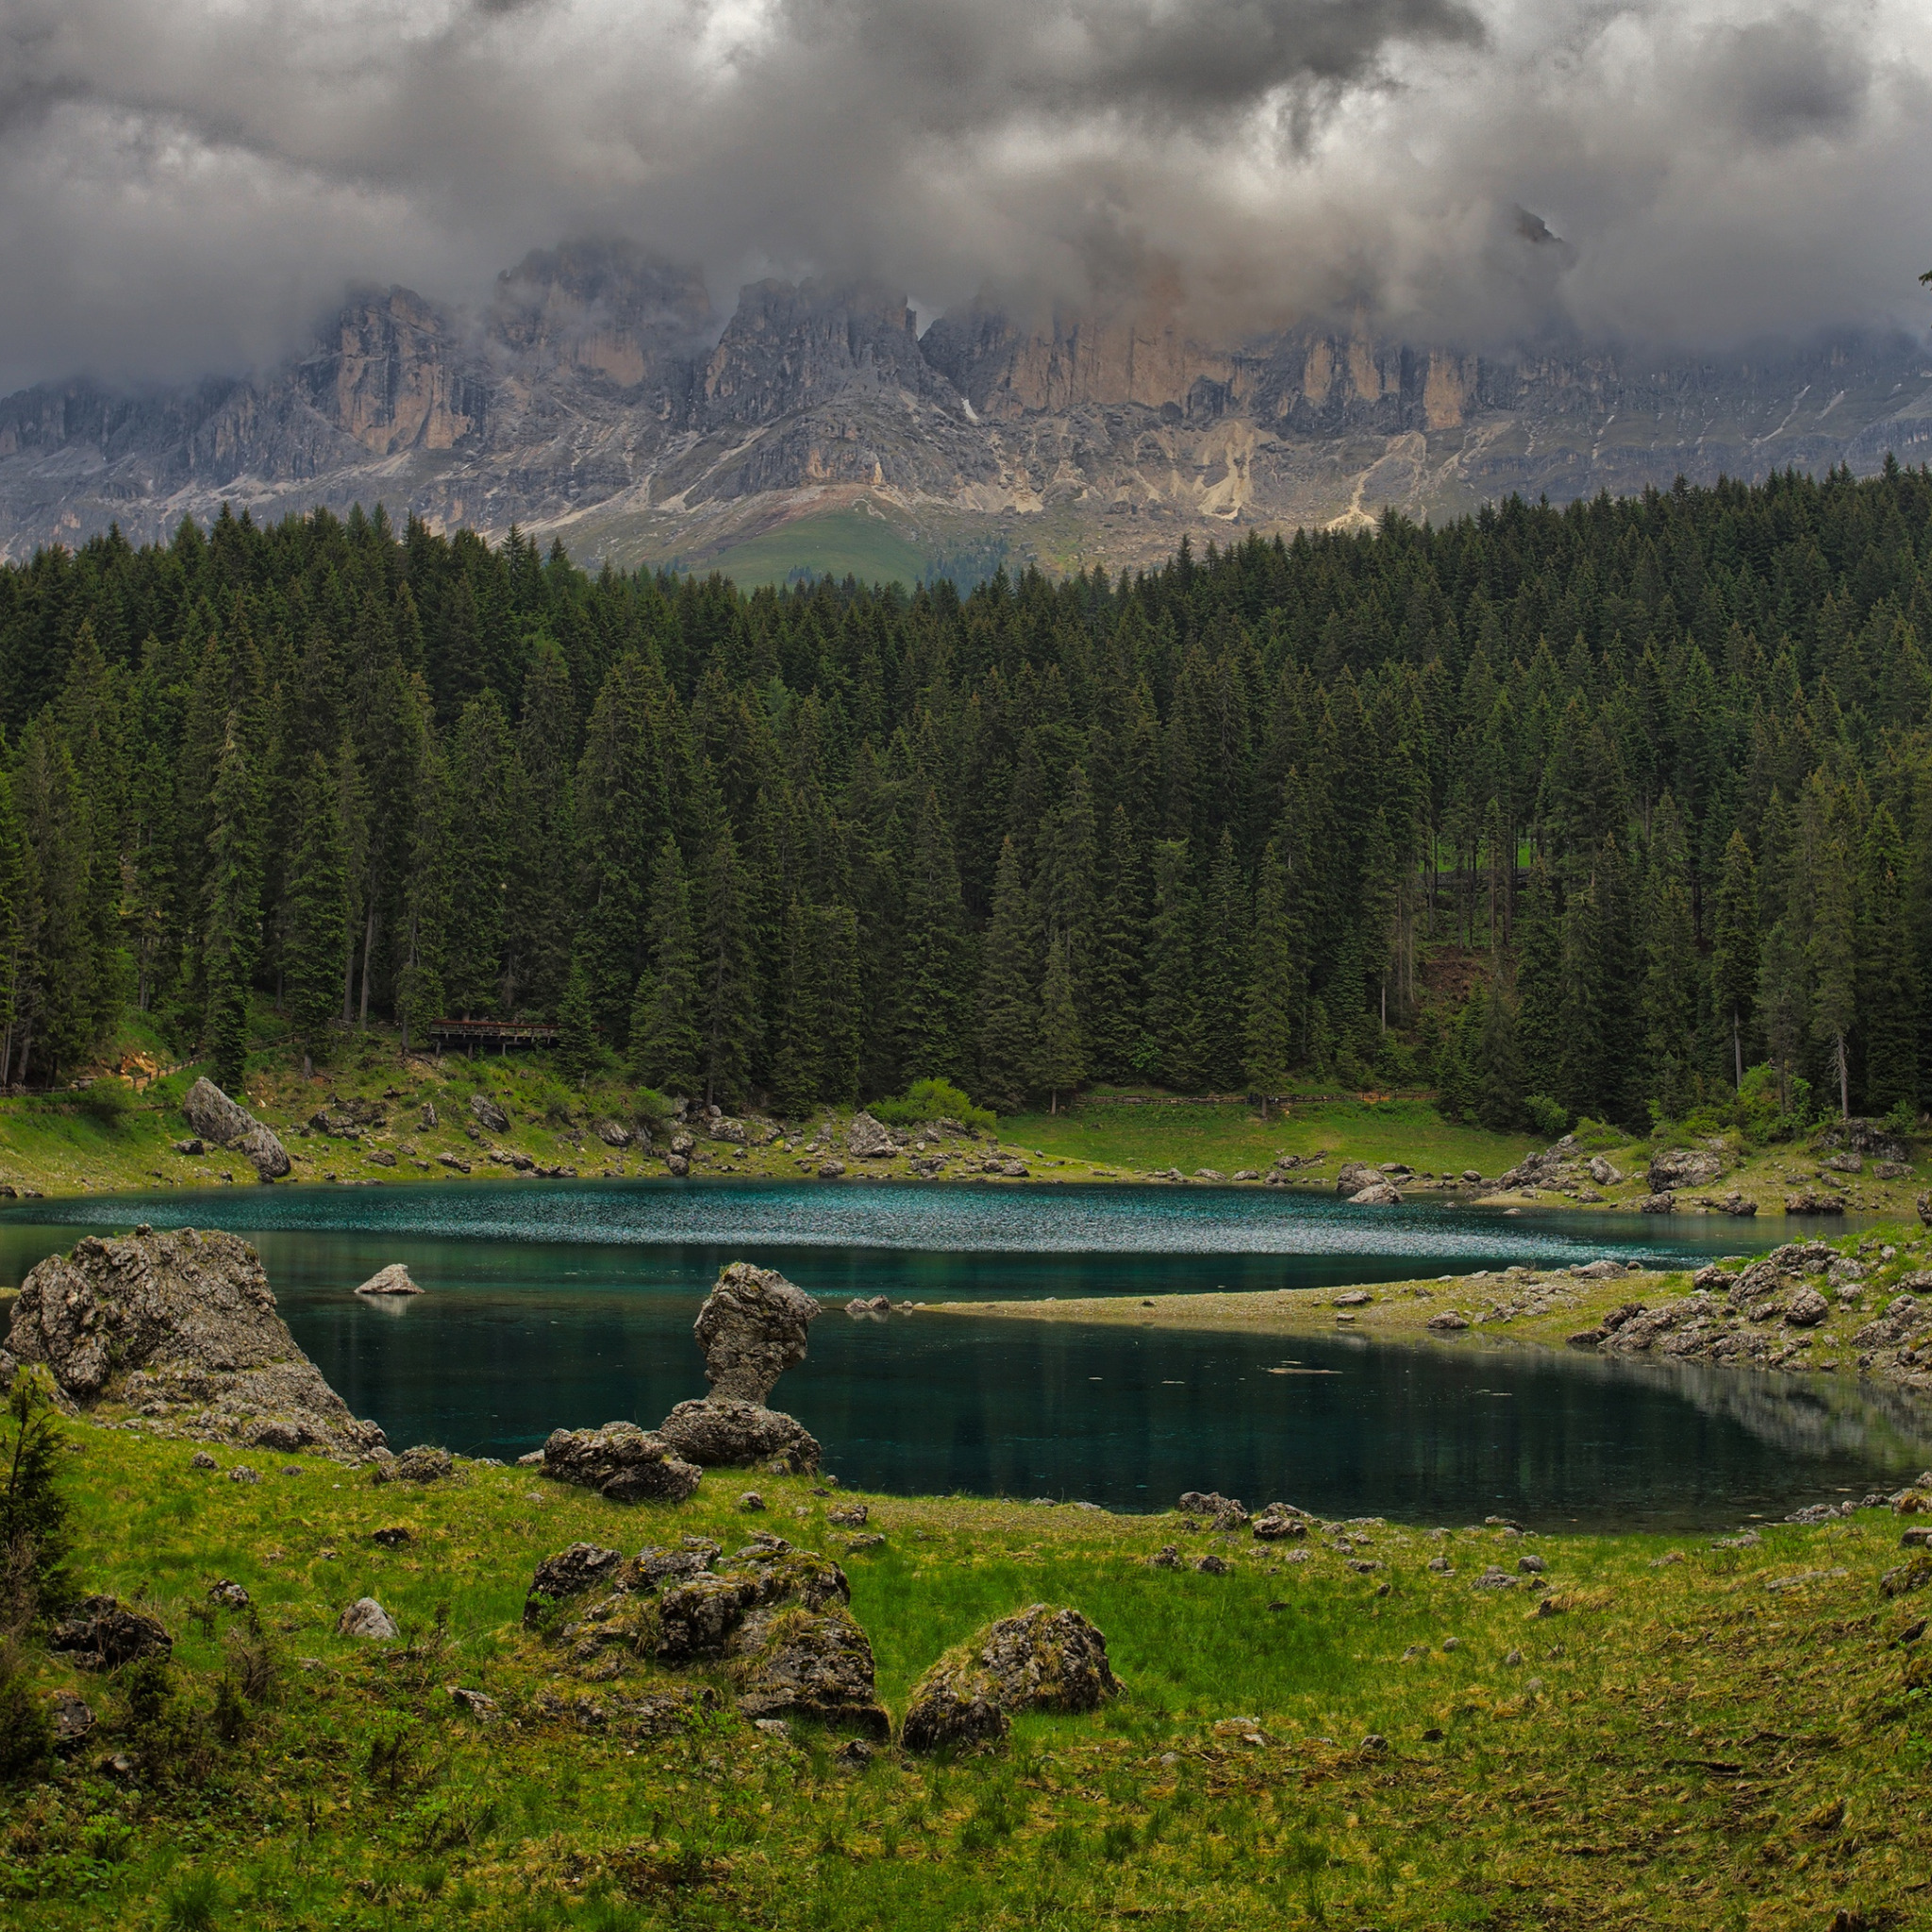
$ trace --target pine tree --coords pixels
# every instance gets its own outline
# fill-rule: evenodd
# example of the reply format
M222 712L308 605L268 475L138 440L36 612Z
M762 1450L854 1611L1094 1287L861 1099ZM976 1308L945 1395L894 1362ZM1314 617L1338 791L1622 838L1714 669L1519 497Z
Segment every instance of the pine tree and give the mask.
M751 1067L760 1027L750 890L728 822L721 823L708 841L703 862L704 923L699 1022L704 1046L704 1091L708 1104L734 1105L742 1101L750 1090Z
M1241 1048L1247 1008L1247 968L1254 942L1253 914L1230 833L1224 828L1209 874L1201 951L1200 1016L1204 1075L1210 1088L1224 1091L1238 1088L1243 1078Z
M1137 1077L1144 1037L1141 974L1147 941L1145 891L1138 845L1124 808L1116 807L1109 824L1107 852L1107 888L1100 910L1091 1006L1091 1041L1094 1069L1102 1078L1123 1082Z
M821 1097L823 1083L823 1040L825 995L821 977L814 909L794 893L789 901L784 921L783 978L784 994L773 1075L773 1104L784 1115L794 1118L807 1114Z
M510 869L509 817L514 789L512 774L513 749L505 714L493 691L465 704L447 750L452 838L448 847L449 893L443 972L445 995L452 1011L464 1017L491 1014L501 1006L506 957L506 919Z
M1874 814L1865 838L1861 860L1857 975L1859 1045L1863 1074L1863 1103L1866 1112L1879 1115L1897 1106L1918 1112L1919 993L1905 892L1905 855L1894 819L1882 803Z
M574 959L558 1009L558 1039L556 1053L557 1065L572 1084L580 1088L585 1085L596 1065L598 1050L589 974L581 959Z
M1042 986L1038 1054L1034 1069L1034 1084L1049 1092L1050 1112L1057 1112L1060 1094L1071 1097L1087 1074L1086 1044L1074 1000L1071 941L1064 937L1050 948Z
M1154 845L1154 908L1150 925L1145 1004L1146 1026L1158 1056L1155 1069L1163 1084L1181 1091L1193 1091L1200 1082L1202 1062L1201 1016L1196 968L1197 905L1189 870L1188 841L1163 839Z
M963 1071L966 997L971 964L958 868L952 838L935 789L927 786L920 801L909 875L906 887L901 1002L896 1019L901 1074L906 1082L936 1076L957 1080Z
M256 830L257 794L235 719L231 721L211 793L208 875L209 891L203 952L207 994L206 1031L217 1084L236 1095L242 1090L248 1043L249 996L259 942L259 866Z
M28 862L23 827L10 777L0 768L0 1091L4 1091L14 1076L14 1045L25 993L25 977L30 967L26 948L30 926L28 897Z
M1649 1097L1660 1105L1667 1118L1679 1119L1689 1110L1695 1018L1696 954L1682 824L1668 792L1654 815L1652 855L1645 893L1646 970L1641 1002Z
M1477 1123L1492 1131L1505 1132L1520 1128L1524 1119L1524 1091L1516 1037L1515 1015L1505 991L1498 985L1489 989L1481 1027L1474 1041L1471 1069L1473 1110Z
M320 753L311 751L297 796L298 842L290 866L284 903L285 1002L293 1036L303 1048L306 1073L313 1061L329 1058L330 1024L340 1008L344 969L351 944L347 840L341 821L340 784Z
M1758 939L1756 870L1749 848L1740 831L1734 830L1725 848L1714 908L1711 980L1713 1010L1727 1038L1733 1084L1741 1089L1745 1063L1745 1039L1753 1020L1758 982Z
M692 1095L698 1088L705 1056L697 1026L699 974L687 874L676 842L667 832L652 869L648 921L650 965L638 980L630 1024L630 1061L638 1079L669 1093Z
M1808 962L1812 978L1811 1034L1826 1050L1830 1075L1839 1094L1841 1117L1850 1118L1850 1037L1857 1019L1857 977L1854 886L1850 859L1841 843L1834 841L1817 876Z
M1018 1112L1032 1083L1041 1045L1041 1015L1032 982L1036 930L1033 908L1024 889L1019 854L1010 835L1002 843L995 875L991 922L983 946L977 1005L977 1074L974 1095L999 1112Z
M1773 925L1761 946L1757 1002L1772 1063L1778 1074L1781 1111L1790 1112L1792 1081L1809 1031L1808 989L1806 958L1782 919Z
M1296 1058L1297 1042L1305 1036L1307 987L1299 934L1290 897L1288 874L1277 841L1269 841L1257 869L1256 905L1248 974L1242 1067L1247 1091L1259 1097L1263 1108L1286 1087Z
M1516 934L1517 1031L1525 1082L1530 1091L1557 1097L1565 1087L1564 1069L1571 1014L1565 990L1563 922L1557 908L1554 887L1541 856L1533 863Z

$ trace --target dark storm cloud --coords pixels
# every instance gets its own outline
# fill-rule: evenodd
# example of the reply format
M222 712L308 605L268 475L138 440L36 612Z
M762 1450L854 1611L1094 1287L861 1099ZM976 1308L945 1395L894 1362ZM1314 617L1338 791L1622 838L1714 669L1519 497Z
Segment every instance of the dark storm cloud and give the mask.
M0 0L0 387L85 367L133 379L242 366L283 352L350 281L400 280L439 297L470 298L526 251L579 234L627 235L672 258L701 261L720 301L754 274L872 275L907 288L929 313L991 286L1014 302L1157 301L1219 330L1364 303L1386 326L1471 337L1561 327L1698 340L1911 314L1932 232L1922 186L1932 159L1932 13L1918 0L1753 6L1739 0Z

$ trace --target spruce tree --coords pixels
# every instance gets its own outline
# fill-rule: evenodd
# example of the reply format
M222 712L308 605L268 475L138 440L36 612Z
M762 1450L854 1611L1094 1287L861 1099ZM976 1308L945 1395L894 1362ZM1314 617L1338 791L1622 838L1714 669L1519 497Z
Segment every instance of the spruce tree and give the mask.
M1809 1033L1808 978L1805 955L1782 919L1766 934L1760 952L1757 1003L1771 1061L1778 1076L1781 1112L1790 1112L1793 1080Z
M582 1088L596 1066L598 1051L589 974L580 958L573 961L557 1011L558 1036L555 1058L559 1070L573 1085Z
M298 841L289 869L284 904L284 997L291 1032L303 1050L306 1074L315 1061L329 1058L330 1026L341 1006L344 966L351 945L347 842L341 820L340 784L320 752L310 752L297 794Z
M704 1092L708 1104L739 1105L750 1091L751 1068L759 1035L759 1009L750 889L728 822L720 822L707 845L702 874L704 915L699 1016L704 1051Z
M1224 1091L1238 1088L1242 1080L1242 1042L1247 1006L1247 968L1254 942L1253 914L1230 832L1224 828L1209 873L1201 947L1200 1023L1204 1077L1212 1090Z
M1745 1064L1745 1041L1753 1023L1758 981L1758 938L1756 870L1749 848L1740 831L1733 830L1725 848L1717 891L1712 931L1711 983L1713 1011L1724 1035L1733 1084L1741 1088Z
M1299 935L1291 902L1288 876L1277 841L1269 841L1257 869L1256 905L1248 974L1246 1016L1242 1035L1242 1070L1248 1091L1259 1097L1265 1112L1269 1098L1280 1094L1288 1083L1306 1027L1306 982Z
M1087 1075L1086 1044L1074 995L1071 940L1064 937L1049 949L1042 987L1038 1051L1034 1068L1034 1085L1048 1091L1050 1112L1057 1112L1060 1095L1071 1096Z
M1517 1033L1524 1078L1529 1091L1557 1097L1565 1087L1564 1070L1571 1017L1565 984L1563 923L1557 907L1554 887L1541 855L1534 860L1516 932Z
M1690 1107L1695 1017L1696 958L1686 852L1681 822L1667 792L1654 818L1651 860L1645 889L1646 969L1643 985L1642 1014L1649 1098L1658 1103L1667 1118L1681 1119Z
M1156 1071L1162 1083L1178 1091L1193 1091L1200 1082L1202 1062L1201 1018L1196 964L1197 904L1190 874L1187 841L1164 839L1154 843L1154 907L1150 925L1145 1004L1146 1027L1157 1052Z
M1859 1041L1865 1112L1878 1115L1899 1106L1916 1114L1918 1108L1919 993L1905 892L1905 856L1890 809L1881 803L1874 814L1864 841L1860 871L1859 939L1857 966Z
M705 1058L698 1028L699 969L686 870L675 841L667 832L652 867L648 918L649 966L638 980L630 1024L630 1060L637 1078L667 1093L691 1095L697 1091Z
M896 1018L901 1076L908 1083L931 1076L957 1080L963 1072L967 988L971 962L959 881L952 837L935 789L927 785L920 798L909 875L906 883L901 995Z
M822 1096L824 991L821 979L814 910L794 892L788 904L783 924L783 999L772 1082L773 1104L781 1114L794 1118L807 1114Z
M1124 808L1117 806L1110 820L1107 848L1107 887L1100 909L1091 1007L1091 1045L1095 1071L1104 1079L1124 1081L1138 1077L1144 1038L1141 991L1142 964L1147 943L1145 890L1138 844Z
M1009 835L1003 841L996 868L990 926L983 943L977 1002L977 1073L974 1090L976 1097L999 1112L1018 1112L1032 1083L1041 1045L1041 1014L1032 981L1036 929L1034 911L1024 887L1017 846Z
M1850 1117L1850 1037L1857 1017L1857 971L1855 891L1850 856L1840 841L1833 841L1817 874L1808 961L1812 984L1810 1024L1813 1037L1825 1050L1828 1074L1838 1097L1842 1118Z
M207 991L205 1031L217 1084L234 1095L242 1093L248 1048L250 991L259 945L259 861L256 832L257 791L240 736L239 720L231 718L210 795L207 873L208 896L203 931L203 982Z

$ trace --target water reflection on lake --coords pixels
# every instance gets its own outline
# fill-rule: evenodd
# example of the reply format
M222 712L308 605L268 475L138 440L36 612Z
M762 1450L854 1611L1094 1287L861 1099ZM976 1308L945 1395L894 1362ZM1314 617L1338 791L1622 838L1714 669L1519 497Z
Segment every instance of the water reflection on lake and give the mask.
M1435 1205L1371 1211L1286 1191L1069 1188L986 1190L818 1185L518 1185L263 1190L22 1204L0 1217L0 1271L9 1279L88 1229L191 1223L227 1226L258 1243L292 1331L355 1410L381 1422L398 1444L434 1439L464 1452L513 1457L553 1428L626 1417L649 1424L705 1385L690 1323L723 1261L758 1259L840 1305L855 1294L924 1300L1307 1287L1610 1255L1679 1263L1770 1243L1770 1231L1721 1220L1494 1213ZM1908 1475L1932 1460L1932 1429L1898 1392L1686 1366L1621 1364L1511 1349L1441 1351L1328 1337L1299 1341L932 1316L853 1322L834 1307L814 1326L809 1361L787 1376L777 1398L828 1445L828 1466L853 1486L896 1491L1053 1494L1129 1508L1165 1507L1184 1487L1293 1501L1322 1511L1459 1523L1497 1513L1547 1523L1717 1524ZM403 1260L429 1292L403 1304L358 1301L352 1287L391 1260Z

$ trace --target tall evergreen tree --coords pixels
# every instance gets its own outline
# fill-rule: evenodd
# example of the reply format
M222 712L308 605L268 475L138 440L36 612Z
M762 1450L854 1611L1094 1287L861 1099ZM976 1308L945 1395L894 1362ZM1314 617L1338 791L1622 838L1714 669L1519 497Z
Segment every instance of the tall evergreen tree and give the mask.
M218 1085L237 1095L242 1091L248 1044L250 991L259 946L259 858L257 841L257 792L236 720L231 721L211 791L208 869L208 899L204 928L203 982L207 989L206 1034Z
M1919 992L1905 891L1905 854L1890 808L1882 804L1874 811L1864 840L1859 882L1857 991L1864 1108L1874 1115L1899 1106L1916 1115L1918 1108Z
M1758 981L1758 937L1756 871L1750 849L1740 831L1734 830L1725 847L1714 910L1711 971L1713 1010L1725 1037L1733 1083L1741 1089L1745 1064L1745 1041L1753 1023Z
M1189 849L1186 840L1161 840L1154 844L1154 903L1146 974L1145 1023L1157 1058L1154 1069L1163 1083L1181 1091L1195 1091L1201 1080L1203 1064L1202 1014L1198 990L1196 933L1199 910L1189 870Z
M750 890L729 824L721 820L708 842L703 864L703 923L699 1020L704 1054L704 1091L707 1103L735 1105L746 1098L759 1030L759 1011Z
M1019 853L1010 835L1003 841L995 874L991 922L982 950L977 1006L977 1055L976 1097L1002 1112L1018 1112L1032 1084L1041 1046L1041 1013L1032 980L1036 928L1033 910L1023 883Z
M1276 842L1272 840L1264 850L1258 869L1243 1035L1243 1072L1248 1091L1261 1097L1264 1112L1269 1097L1279 1094L1289 1082L1306 1027L1306 980L1299 935L1291 901L1287 870Z
M906 886L901 1001L897 1020L902 1076L908 1081L928 1077L958 1078L963 1072L966 993L972 965L953 840L935 789L928 785L920 798L909 875Z
M638 1078L663 1091L690 1095L698 1090L705 1055L698 1029L699 967L686 870L675 841L667 832L652 867L648 922L650 965L638 980L629 1027L631 1066Z
M1850 1115L1850 1037L1857 1019L1857 965L1854 882L1849 855L1840 844L1834 843L1817 877L1808 959L1812 977L1811 1025L1813 1036L1826 1050L1829 1073L1843 1118Z
M1107 847L1107 887L1100 909L1091 1005L1091 1044L1095 1070L1103 1078L1123 1082L1141 1075L1137 1058L1143 1042L1141 972L1147 939L1145 891L1138 844L1124 807L1116 807L1110 819Z
M1563 1090L1570 1016L1565 986L1563 925L1547 869L1540 856L1533 863L1520 918L1517 923L1516 988L1518 1009L1517 1039L1528 1091L1555 1097Z
M297 796L298 841L289 870L284 906L285 1000L292 1033L304 1051L305 1073L330 1057L330 1025L341 1006L344 963L352 945L348 841L342 823L340 782L319 752L310 752Z
M1074 999L1071 940L1064 936L1049 947L1041 994L1038 1053L1034 1072L1035 1084L1048 1092L1050 1112L1057 1112L1061 1094L1071 1096L1087 1075L1086 1042Z

